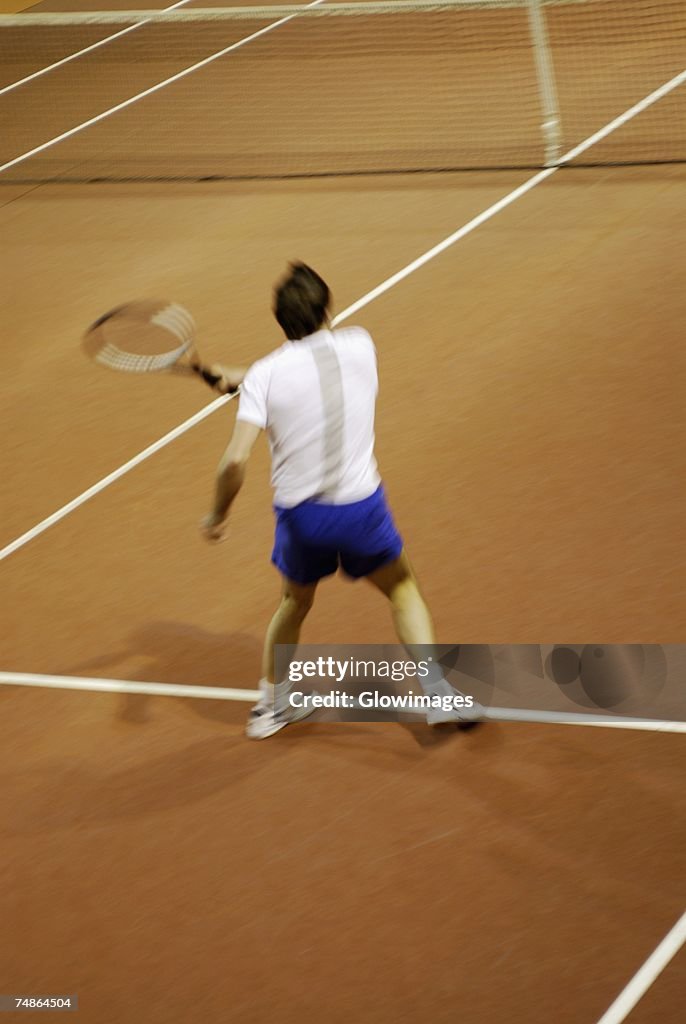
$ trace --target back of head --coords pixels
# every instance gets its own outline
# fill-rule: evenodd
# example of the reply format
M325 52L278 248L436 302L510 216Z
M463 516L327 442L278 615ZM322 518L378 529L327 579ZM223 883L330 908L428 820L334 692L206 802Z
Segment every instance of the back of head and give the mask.
M298 262L290 264L288 276L275 288L273 312L288 340L299 340L319 330L326 321L327 313L331 298L328 286L316 272L303 263Z

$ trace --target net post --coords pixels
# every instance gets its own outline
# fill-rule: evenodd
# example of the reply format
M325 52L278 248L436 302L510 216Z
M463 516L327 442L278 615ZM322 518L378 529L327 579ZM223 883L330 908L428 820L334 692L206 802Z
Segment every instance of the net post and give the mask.
M544 0L527 0L528 15L536 68L540 102L543 119L541 127L544 141L546 167L555 166L561 153L562 134L554 69L543 9Z

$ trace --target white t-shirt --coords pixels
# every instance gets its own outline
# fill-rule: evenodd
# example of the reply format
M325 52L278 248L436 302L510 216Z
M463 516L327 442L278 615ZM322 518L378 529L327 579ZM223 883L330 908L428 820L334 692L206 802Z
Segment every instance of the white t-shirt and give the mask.
M237 418L267 429L271 451L274 504L288 509L310 498L334 505L352 503L370 496L378 487L380 480L374 455L374 420L378 381L375 347L369 334L362 328L352 327L332 331L323 329L299 341L288 341L275 351L251 366L243 381Z

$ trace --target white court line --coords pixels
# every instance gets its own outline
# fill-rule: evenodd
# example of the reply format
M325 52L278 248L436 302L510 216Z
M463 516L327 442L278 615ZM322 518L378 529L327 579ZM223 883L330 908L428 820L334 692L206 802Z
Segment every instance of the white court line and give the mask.
M565 153L554 166L545 169L534 176L412 262L348 307L334 319L333 324L351 315L388 290L521 197L598 142L605 138L632 118L643 111L686 81L686 69L618 116L574 148Z
M686 69L605 126L578 146L561 157L559 164L541 171L471 220L452 234L342 311L331 321L334 325L346 319L471 232L551 176L565 163L582 152L595 142L605 137L631 117L640 112L686 81ZM21 547L121 476L157 448L154 446L124 465L52 515L0 550L0 561ZM193 426L203 418L200 412L157 443L161 447ZM203 414L208 415L229 399L222 398L206 407Z
M598 1022L598 1024L622 1024L664 969L686 942L686 912L685 912Z
M76 690L121 693L130 693L163 696L254 702L259 699L260 691L227 688L119 680L109 679L66 676L0 672L0 685Z
M121 466L93 485L77 497L0 550L0 562L66 516L135 467L157 452L237 396L237 392L229 395L224 395L212 402Z
M332 327L347 318L393 287L421 267L530 191L557 171L558 167L552 167L541 171L481 213L396 273L377 286L360 299L348 306L332 320Z
M490 721L513 722L587 726L643 731L678 733L686 734L686 721L677 721L596 715L587 713L543 711L528 709L514 709L495 707L487 707L486 712L486 719Z
M0 675L0 685L73 690L145 694L153 696L165 696L230 700L253 702L259 698L259 691L228 688L122 680L2 671ZM509 721L545 724L567 724L606 727L629 730L686 733L686 722L632 718L618 718L582 713L574 713L521 709L487 708L486 719L492 721Z
M204 67L292 20L298 15L291 14L262 28L168 78L114 106L7 162L0 166L1 173L62 141L120 111L146 97ZM325 0L314 0L305 6L309 8L319 6Z
M148 23L153 19L147 19L129 26L110 35L99 41L69 55L0 89L1 96L66 64L114 40L123 36ZM191 0L178 0L172 5L161 10L169 12L185 5Z

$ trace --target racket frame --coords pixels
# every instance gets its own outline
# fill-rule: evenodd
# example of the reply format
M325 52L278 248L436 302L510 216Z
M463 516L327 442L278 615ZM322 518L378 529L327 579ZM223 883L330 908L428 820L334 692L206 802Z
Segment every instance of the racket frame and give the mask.
M146 300L145 303L130 302L119 305L98 317L87 330L82 341L82 347L88 356L101 365L118 371L139 373L158 372L170 372L197 375L215 391L222 378L203 365L194 343L195 325L193 317L183 306L173 302ZM163 329L176 338L180 343L177 347L161 353L146 355L129 352L103 337L105 325L116 317L126 317L128 313L132 321L147 322ZM151 312L145 317L140 307L144 305L150 306ZM234 387L220 393L235 394L240 388ZM188 355L188 363L179 362Z

